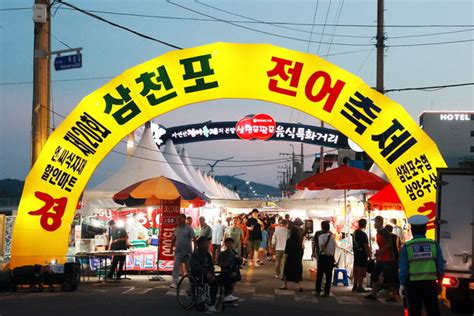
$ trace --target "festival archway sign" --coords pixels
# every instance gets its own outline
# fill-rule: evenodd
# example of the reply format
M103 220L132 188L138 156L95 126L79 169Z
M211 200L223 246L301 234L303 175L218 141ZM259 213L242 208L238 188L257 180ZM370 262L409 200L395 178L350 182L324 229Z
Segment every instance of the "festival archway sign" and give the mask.
M144 123L158 116L189 104L224 98L255 99L276 103L294 108L317 118L336 128L363 148L386 174L400 197L408 216L421 213L431 217L430 233L433 237L436 181L436 167L445 167L445 163L435 144L417 125L403 107L372 89L359 78L317 56L266 44L245 44L215 43L199 47L172 51L128 70L84 98L50 136L39 157L27 176L13 232L11 266L49 262L54 259L62 261L67 251L68 236L78 200L90 177L103 158L128 134Z

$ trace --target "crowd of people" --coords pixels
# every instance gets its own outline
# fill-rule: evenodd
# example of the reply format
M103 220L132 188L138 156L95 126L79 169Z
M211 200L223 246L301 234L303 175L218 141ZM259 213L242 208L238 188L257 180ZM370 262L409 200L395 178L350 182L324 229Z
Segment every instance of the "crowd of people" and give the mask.
M199 227L192 229L192 219L182 214L178 215L178 223L172 243L175 248L175 256L172 288L177 286L180 274L189 273L203 279L211 285L211 291L215 291L218 283L223 284L225 291L224 302L231 302L240 299L233 295L234 284L241 280L240 267L246 265L255 267L274 262L275 278L283 280L280 290L288 290L288 282L296 283L297 291L302 292L304 240L310 236L302 220L298 218L291 220L288 214L284 218L260 213L256 208L249 213L227 219L227 227L218 218L212 226L207 224L204 217L199 217ZM412 226L413 239L405 243L403 232L394 219L390 220L390 224L384 225L384 219L378 215L374 220L374 227L377 231L374 243L378 246L374 254L366 231L367 219L359 219L357 229L351 234L353 255L353 284L352 291L358 293L367 293L365 299L376 300L382 288L390 294L386 301L399 301L401 296L406 294L411 303L412 315L418 315L422 305L426 305L430 315L440 315L436 297L436 282L443 274L443 258L438 246L425 238L427 219L416 219L411 222ZM331 221L322 221L320 230L316 232L312 238L313 242L312 256L317 260L315 290L316 296L326 297L330 295L334 267L336 263L335 256L337 246L335 234L331 230ZM414 289L423 288L432 295L420 298ZM215 278L214 269L215 264L221 267L221 273ZM363 286L370 272L370 291ZM414 267L420 271L412 271Z

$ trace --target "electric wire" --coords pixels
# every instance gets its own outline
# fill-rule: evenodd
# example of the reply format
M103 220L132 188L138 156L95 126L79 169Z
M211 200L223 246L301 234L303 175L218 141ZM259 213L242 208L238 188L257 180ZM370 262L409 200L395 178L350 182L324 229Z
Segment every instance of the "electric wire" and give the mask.
M155 15L119 12L100 10L91 10L87 9L86 11L93 13L97 13L110 15L125 16L149 18L163 19L196 21L213 22L221 22L214 19L208 19L192 17L183 17L173 16ZM413 25L405 24L407 25L395 24L387 24L383 27L404 28L473 28L474 24L417 24ZM268 21L263 20L260 22L254 21L232 20L226 20L230 22L245 24L256 24L279 25L309 26L313 25L312 23L298 22ZM337 27L364 28L376 28L377 24L338 24ZM21 7L17 8L0 8L0 11L10 11L31 10L31 7ZM74 9L61 7L60 10L65 10L74 11ZM315 23L314 26L321 26L324 24ZM345 37L358 37L356 36L342 35ZM327 24L327 26L337 26L334 24ZM369 36L365 37L369 39Z
M142 33L108 20L102 17L82 9L67 2L60 1L62 5L63 4L72 8L82 13L101 21L113 26L131 33L143 38L153 41L154 41L172 48L179 49L183 49L180 47L175 45L158 39Z
M401 88L395 89L387 89L383 91L388 92L394 92L413 91L422 91L427 90L425 91L436 90L441 90L441 89L458 87L469 86L474 85L474 82L471 82L467 83L452 84L444 85L433 86L417 87Z
M217 11L223 12L231 15L247 19L254 22L259 23L266 25L294 31L303 33L320 35L321 33L299 29L278 24L272 23L257 19L247 16L226 10L220 8L203 2L198 0L194 1L199 4L213 9ZM349 35L335 34L334 37L355 38L372 38L371 36ZM314 19L311 25L312 30L316 25ZM239 23L237 20L233 22ZM317 13L317 8L316 11Z
M290 36L282 35L270 32L264 31L249 27L241 25L240 24L209 15L205 13L199 11L171 1L172 0L167 0L167 2L173 5L194 13L211 18L226 24L232 25L236 27L244 29L263 34L269 35L275 37L293 40L301 42L307 42L307 40L300 38ZM372 44L368 44L346 43L333 43L333 45L346 46L356 46L365 47L374 45ZM318 43L329 44L328 42L323 42L311 41L314 43Z

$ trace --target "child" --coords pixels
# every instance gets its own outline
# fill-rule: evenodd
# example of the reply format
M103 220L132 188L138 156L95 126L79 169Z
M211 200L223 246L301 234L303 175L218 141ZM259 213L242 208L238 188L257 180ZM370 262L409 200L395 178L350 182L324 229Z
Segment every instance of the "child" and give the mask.
M263 265L264 263L263 261L267 255L268 247L268 231L265 229L263 229L262 232L262 239L259 248L259 253L258 264Z
M224 242L225 247L225 251L221 252L220 256L218 258L218 263L221 268L221 272L220 276L221 281L224 286L225 296L223 300L224 303L235 301L239 299L238 297L232 295L235 283L241 280L241 276L239 268L243 261L241 257L237 253L234 249L234 240L231 238L226 238Z

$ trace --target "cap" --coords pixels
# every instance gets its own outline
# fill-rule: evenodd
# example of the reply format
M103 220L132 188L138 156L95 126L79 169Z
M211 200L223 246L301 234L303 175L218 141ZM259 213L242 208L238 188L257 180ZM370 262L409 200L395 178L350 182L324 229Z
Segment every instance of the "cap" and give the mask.
M423 215L415 215L408 218L408 223L412 225L425 225L428 223L429 219L427 216Z

